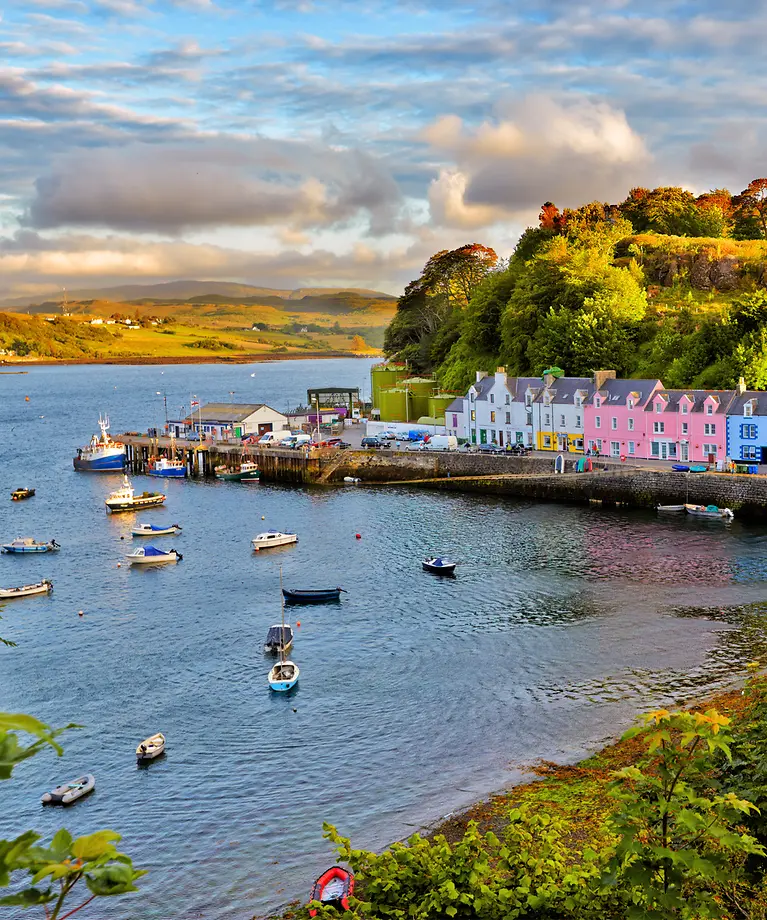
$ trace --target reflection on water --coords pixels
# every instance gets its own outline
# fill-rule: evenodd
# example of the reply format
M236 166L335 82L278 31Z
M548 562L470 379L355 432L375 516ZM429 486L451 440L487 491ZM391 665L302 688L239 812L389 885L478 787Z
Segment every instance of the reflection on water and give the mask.
M28 483L39 490L33 501L0 504L0 536L56 536L62 552L37 559L0 557L0 585L50 576L56 585L53 597L25 599L3 610L2 630L20 646L0 653L0 702L6 709L30 711L57 725L75 719L87 727L69 737L62 761L44 754L18 768L13 782L0 785L0 835L31 827L51 835L63 818L38 806L41 792L59 780L90 770L97 775L97 791L66 814L66 823L76 834L112 826L124 834L124 848L146 869L142 900L105 903L103 917L121 917L140 903L141 920L173 918L242 919L301 894L333 855L320 837L322 820L331 820L363 846L380 846L503 785L516 775L509 764L578 756L626 727L638 710L675 702L725 684L766 651L763 633L767 603L762 528L659 519L651 515L374 487L308 489L209 482L167 482L168 507L140 515L141 521L179 521L185 530L172 539L184 562L140 572L117 564L132 545L129 528L137 516L105 516L102 500L117 480L72 473L71 450L88 439L100 408L131 429L159 419L158 389L182 401L190 391L275 403L298 402L309 385L358 384L365 373L356 361L259 365L253 382L250 367L33 369L27 377L0 377L0 430L11 434L0 447L2 489ZM290 698L268 692L262 643L268 627L279 619L279 565L289 587L347 587L340 604L290 609L301 682ZM301 542L279 552L252 554L249 541L263 527L296 530ZM158 729L168 738L166 757L137 771L134 753L137 742ZM456 580L437 579L421 571L421 558L435 552L460 562ZM197 882L191 888L184 867L192 864Z

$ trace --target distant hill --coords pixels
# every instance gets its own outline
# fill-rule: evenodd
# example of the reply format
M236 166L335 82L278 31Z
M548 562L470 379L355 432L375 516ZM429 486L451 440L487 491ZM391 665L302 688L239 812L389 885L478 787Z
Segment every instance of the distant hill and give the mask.
M287 300L301 300L307 298L324 298L347 294L357 298L383 300L395 300L394 296L371 290L348 288L301 288L294 290L266 288L252 285L221 281L180 280L153 284L128 284L106 288L73 290L65 292L69 302L100 301L119 303L139 301L143 303L155 302L235 303L269 304L280 307ZM13 298L0 302L0 306L10 310L37 307L48 311L61 304L62 294L55 292L51 294Z

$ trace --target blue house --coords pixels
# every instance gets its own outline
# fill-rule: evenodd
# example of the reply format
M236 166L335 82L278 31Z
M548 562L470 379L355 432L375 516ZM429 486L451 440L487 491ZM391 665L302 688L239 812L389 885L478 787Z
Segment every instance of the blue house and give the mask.
M767 391L747 391L742 378L727 411L727 456L734 461L749 461L757 463L767 463Z

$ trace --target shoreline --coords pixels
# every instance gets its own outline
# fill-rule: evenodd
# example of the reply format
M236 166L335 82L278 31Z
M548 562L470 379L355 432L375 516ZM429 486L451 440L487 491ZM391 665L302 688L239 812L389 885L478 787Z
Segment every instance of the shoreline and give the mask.
M106 358L78 358L15 360L0 362L0 368L10 368L52 366L108 365L172 365L223 364L246 364L287 360L351 358L355 359L380 358L380 353L365 354L342 352L307 352L303 353L295 352L266 354L262 353L233 355L177 356L117 356Z

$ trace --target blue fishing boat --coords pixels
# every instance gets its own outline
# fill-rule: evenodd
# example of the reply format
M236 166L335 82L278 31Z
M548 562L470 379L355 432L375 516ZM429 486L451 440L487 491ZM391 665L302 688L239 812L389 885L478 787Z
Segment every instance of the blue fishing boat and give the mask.
M187 473L186 465L183 460L169 459L165 457L155 457L150 460L147 465L146 470L147 475L151 476L167 478L184 478Z
M100 437L93 435L90 444L77 450L77 456L73 458L74 469L78 471L111 472L120 471L124 469L126 461L125 445L112 439L108 433L109 425L108 415L103 417L99 416Z
M0 549L5 553L14 554L41 553L55 551L61 547L54 539L46 543L40 543L28 537L26 538L17 538L9 544L4 544Z
M346 593L341 587L325 589L301 589L295 590L283 589L283 595L287 603L298 604L309 604L330 602L339 600L341 592Z

